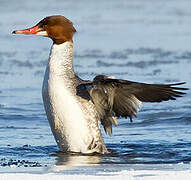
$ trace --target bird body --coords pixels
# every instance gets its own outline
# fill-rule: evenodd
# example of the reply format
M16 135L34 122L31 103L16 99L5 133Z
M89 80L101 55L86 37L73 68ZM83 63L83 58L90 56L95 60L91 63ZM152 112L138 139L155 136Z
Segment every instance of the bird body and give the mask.
M42 94L45 108L48 119L53 133L55 137L56 141L58 145L62 151L66 151L88 153L99 151L102 148L105 153L106 150L102 137L97 119L97 114L93 103L80 97L81 96L76 96L76 87L80 84L82 80L76 76L73 70L72 62L73 58L73 46L72 42L65 42L59 45L55 44L52 46L50 58L46 70L43 83ZM97 151L98 146L104 146L99 148ZM95 145L96 141L98 143ZM98 142L102 142L101 144ZM95 146L94 148L91 146Z
M12 31L16 34L32 34L50 37L53 41L49 59L46 69L43 84L42 93L45 110L52 131L56 141L61 151L77 152L84 153L93 153L95 152L104 154L108 152L101 133L100 124L102 124L107 134L111 136L112 134L112 126L118 126L117 118L122 117L129 117L131 122L133 117L136 117L138 112L142 106L142 102L158 102L170 100L174 100L178 97L182 96L187 88L176 87L185 83L167 84L148 84L118 79L103 75L98 75L91 81L83 80L76 75L73 66L73 35L76 31L71 22L63 16L51 16L45 18L32 28L22 30Z

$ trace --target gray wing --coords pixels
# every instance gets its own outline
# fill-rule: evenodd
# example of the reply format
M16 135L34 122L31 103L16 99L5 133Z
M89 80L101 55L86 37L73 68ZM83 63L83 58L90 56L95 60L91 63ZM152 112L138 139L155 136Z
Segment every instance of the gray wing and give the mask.
M93 102L100 116L101 123L104 127L105 130L111 137L112 133L112 124L116 126L117 124L117 117L125 117L125 118L129 117L132 123L132 118L137 116L137 112L140 110L142 102L159 102L163 101L174 100L179 97L183 97L181 96L186 93L182 92L188 88L175 87L184 83L169 84L163 85L165 84L151 84L139 83L131 81L116 79L111 78L103 75L99 75L94 78L93 82L88 82L85 86L89 95L89 97Z

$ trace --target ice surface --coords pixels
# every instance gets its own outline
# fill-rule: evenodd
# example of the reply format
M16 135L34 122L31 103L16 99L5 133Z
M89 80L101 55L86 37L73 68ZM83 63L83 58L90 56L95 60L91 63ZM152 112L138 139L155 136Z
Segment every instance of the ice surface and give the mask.
M186 180L190 180L191 176L191 170L185 171L139 171L135 171L133 170L129 171L125 170L127 171L122 171L118 173L109 174L109 176L107 173L100 175L85 175L87 174L81 175L70 175L50 173L44 174L39 174L19 173L8 173L1 174L0 180L19 180L23 179L32 180L59 180L77 180L75 179L82 180L90 180L88 179L95 180L144 180L178 180L182 179Z

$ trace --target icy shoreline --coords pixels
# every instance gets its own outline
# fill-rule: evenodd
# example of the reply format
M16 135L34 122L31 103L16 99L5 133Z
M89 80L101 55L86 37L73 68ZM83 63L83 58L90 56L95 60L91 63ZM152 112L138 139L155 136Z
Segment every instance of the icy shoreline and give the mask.
M191 179L191 171L190 164L161 164L143 165L145 164L140 165L134 164L136 165L117 165L109 166L111 165L85 166L65 166L67 165L59 166L55 166L47 168L0 168L0 180L19 180L24 179L31 180L35 179L36 180L60 180L64 178L66 180L78 179L79 180L88 180L90 179L95 180L99 179L108 180L106 179L113 180L127 179L132 180L151 180L169 179L178 180L182 179L187 180Z
M137 180L148 180L153 179L151 180L169 179L178 180L182 179L186 180L191 178L191 170L183 171L143 171L145 170L139 171L133 171L135 170L127 171L126 170L118 173L114 173L109 175L108 176L106 172L105 174L99 176L95 175L68 175L57 173L39 174L19 173L6 173L0 174L1 178L0 179L3 180L13 180L11 179L18 180L25 179L30 180L34 180L32 179L39 180L44 180L42 179L51 180L60 180L64 178L66 180L78 179L79 180L90 180L88 179L95 180L100 179L107 180L105 179L116 180L124 179Z

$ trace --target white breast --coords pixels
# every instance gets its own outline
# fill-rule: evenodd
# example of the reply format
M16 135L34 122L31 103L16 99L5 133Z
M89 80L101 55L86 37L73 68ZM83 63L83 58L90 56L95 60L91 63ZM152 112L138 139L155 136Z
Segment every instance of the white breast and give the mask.
M43 94L43 99L46 112L52 131L55 137L57 143L61 150L66 151L82 152L86 152L91 141L90 133L88 127L87 121L83 113L82 108L80 104L77 100L76 94L72 90L72 83L70 78L74 74L73 69L72 63L73 55L73 46L71 42L67 42L60 45L53 45L51 52L50 58L47 67L44 79L42 92Z
M84 117L82 110L76 99L69 90L65 86L63 80L56 77L48 76L51 78L47 79L45 78L43 85L43 96L45 108L47 115L52 131L55 136L56 141L60 148L65 151L82 152L86 152L88 147L89 141L91 141L89 130L88 128L87 121Z

